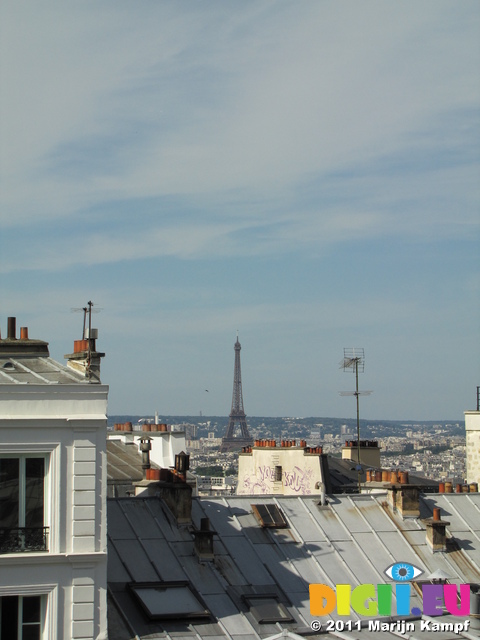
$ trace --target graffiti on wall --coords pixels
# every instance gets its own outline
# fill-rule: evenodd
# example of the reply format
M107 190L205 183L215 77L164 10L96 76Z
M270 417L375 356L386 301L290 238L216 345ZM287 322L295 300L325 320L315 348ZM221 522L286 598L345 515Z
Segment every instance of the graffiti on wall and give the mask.
M312 469L304 470L295 465L292 470L284 470L282 473L282 480L284 487L290 491L303 495L311 494L313 489L314 477ZM265 465L258 466L254 475L245 477L243 484L243 492L253 494L263 494L272 493L273 484L275 480L275 468Z

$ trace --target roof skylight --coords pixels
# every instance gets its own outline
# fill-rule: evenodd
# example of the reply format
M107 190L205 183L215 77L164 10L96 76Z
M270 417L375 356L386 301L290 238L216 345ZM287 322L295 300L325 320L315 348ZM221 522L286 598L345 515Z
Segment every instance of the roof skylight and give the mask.
M269 504L252 504L251 506L254 514L259 521L262 527L271 528L286 528L289 526L284 515L277 505L271 503Z
M153 583L137 583L129 585L131 590L142 607L147 616L152 620L161 619L177 619L210 617L210 612L200 600L187 583L164 583L157 582Z

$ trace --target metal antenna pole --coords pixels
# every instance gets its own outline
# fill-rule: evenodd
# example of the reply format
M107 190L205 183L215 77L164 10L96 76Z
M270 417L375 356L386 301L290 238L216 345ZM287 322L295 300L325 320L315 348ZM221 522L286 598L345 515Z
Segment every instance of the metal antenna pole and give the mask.
M344 349L344 357L341 363L340 368L353 370L355 373L355 392L339 392L342 396L353 395L356 397L356 409L357 431L357 463L356 467L358 474L358 490L361 494L361 478L362 468L360 460L361 453L360 438L360 423L359 400L360 395L370 395L373 391L359 391L358 384L358 379L359 369L364 370L364 349L353 348L351 349Z

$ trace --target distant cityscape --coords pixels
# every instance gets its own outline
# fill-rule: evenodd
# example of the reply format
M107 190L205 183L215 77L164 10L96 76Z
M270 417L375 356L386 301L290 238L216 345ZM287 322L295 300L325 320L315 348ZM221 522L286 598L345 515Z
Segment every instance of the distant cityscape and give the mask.
M442 482L464 483L466 475L466 443L464 422L440 421L425 422L375 421L360 420L360 438L377 440L381 449L381 467L385 469L409 471L413 474ZM238 452L220 453L221 439L225 434L228 424L228 416L161 416L161 421L170 424L173 430L185 431L187 451L190 455L190 470L201 478L227 478L223 483L234 488L238 469ZM254 439L261 438L306 440L309 446L322 445L323 452L333 457L341 457L341 451L346 441L356 439L356 421L351 419L311 417L247 417L249 431ZM113 428L114 423L129 421L136 423L152 420L152 416L128 416L122 415L109 417L109 428Z

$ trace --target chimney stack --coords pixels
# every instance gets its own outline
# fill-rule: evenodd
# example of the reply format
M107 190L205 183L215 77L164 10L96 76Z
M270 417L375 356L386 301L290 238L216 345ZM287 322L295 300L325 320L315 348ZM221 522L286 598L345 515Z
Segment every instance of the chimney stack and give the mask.
M213 544L213 537L216 533L210 529L210 523L208 518L201 518L200 529L193 532L194 536L194 549L199 559L205 561L214 559Z
M65 354L64 357L68 361L66 366L82 374L91 382L96 383L100 383L100 365L101 359L106 354L96 351L96 341L98 338L98 329L88 329L84 332L87 337L81 340L74 340L74 352L70 354Z
M8 317L8 331L7 338L10 339L15 340L16 338L16 317Z
M420 517L420 512L419 489L416 485L404 484L391 484L388 488L388 502L393 512L398 512L402 518L409 517Z
M426 527L426 538L427 544L433 553L440 551L446 551L446 542L447 538L446 533L446 526L450 525L450 522L441 520L441 512L440 508L436 507L433 510L433 517L425 521Z

